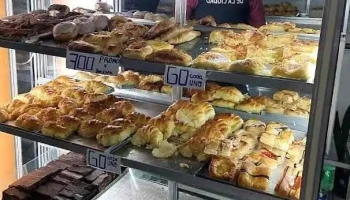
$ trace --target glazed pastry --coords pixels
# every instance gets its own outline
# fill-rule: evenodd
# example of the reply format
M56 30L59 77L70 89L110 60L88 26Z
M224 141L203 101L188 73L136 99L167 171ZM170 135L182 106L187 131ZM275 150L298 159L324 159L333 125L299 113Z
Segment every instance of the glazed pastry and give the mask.
M175 145L168 142L168 141L165 140L160 143L159 147L153 149L152 151L152 155L157 158L164 158L162 159L168 158L172 156L173 156L176 151L176 147Z
M108 17L104 15L92 15L90 18L90 19L94 25L96 31L101 31L106 29L108 25L108 21L109 21Z
M78 131L78 134L81 136L85 138L92 138L96 137L96 136L102 128L106 127L109 124L99 121L100 120L96 120L92 119L94 120L87 120L82 122Z
M163 139L165 140L169 138L172 134L173 131L175 127L175 123L172 121L168 119L164 116L158 116L153 118L148 122L148 126L149 125L153 126L159 129L163 134Z
M294 136L292 131L290 130L285 130L287 131L282 131L278 136L269 134L264 132L260 138L260 142L271 147L284 151L288 151L289 147L292 143L294 140Z
M69 22L62 22L54 26L53 31L53 35L55 40L63 42L65 41L69 41L73 39L78 36L79 30L75 23Z
M79 107L78 103L72 99L70 98L63 98L58 104L58 108L61 114L66 115L64 114L68 114L72 111L73 111Z
M111 146L115 144L117 144L123 141L127 138L131 136L131 134L135 132L135 125L134 125L130 123L128 126L117 126L109 125L101 129L97 135L96 138L99 144L100 144L106 147Z
M123 52L123 57L131 59L141 60L145 60L146 56L150 55L153 51L152 46L150 45L146 42L137 42L129 45Z
M85 103L98 102L99 102L103 101L107 99L107 95L102 93L90 93L86 95L85 96Z
M214 52L205 52L207 53L203 53L196 58L193 62L193 66L196 67L206 69L220 70L224 71L228 71L228 67L229 67L231 63L231 59L226 55L222 53Z
M267 190L269 184L269 180L271 173L271 172L270 168L266 167L255 166L253 163L247 162L243 162L238 176L237 182L239 186L256 189L258 190L265 191Z
M1 108L0 111L0 123L2 123L6 122L9 118L9 116L6 110Z
M102 104L98 102L89 102L91 103L84 104L83 109L89 113L90 114L94 116L95 116L100 112L103 110L104 110L104 108Z
M235 109L243 111L250 113L261 113L266 107L266 106L262 104L255 101L251 98L248 99L243 101L235 106Z
M161 35L166 32L170 29L175 26L175 22L171 20L166 20L161 22L160 22L153 26L150 30L145 33L144 38L144 39L148 40L153 39Z
M157 40L149 40L145 42L150 45L152 48L154 53L155 52L162 50L169 50L174 48L174 46L166 42Z
M65 115L64 115L60 117L58 121L58 124L68 129L72 132L74 132L78 131L79 127L80 127L81 121L80 119L73 116Z
M237 175L238 169L239 171L239 167L238 163L229 158L216 157L218 158L213 158L210 163L209 170L209 176L211 177L229 181L234 181Z
M83 41L74 41L70 43L69 44L67 47L69 50L81 52L90 53L98 53L102 51L102 47L101 49L98 45L96 45Z
M137 24L133 22L128 22L124 24L122 28L122 32L128 33L126 34L131 38L138 38L143 36L149 29L148 27L140 24Z
M151 118L141 113L133 112L126 115L126 119L127 119L131 121L136 125L136 128L140 128L146 125L151 119Z
M44 123L44 124L41 130L41 134L46 136L53 137L59 139L65 139L69 137L72 133L72 130L67 128L63 126L58 124L59 123L52 121L51 121Z
M289 130L288 126L285 125L281 123L275 122L270 122L267 124L266 131L267 133L273 135L279 135L282 131L286 131Z
M234 37L236 34L231 30L215 30L211 32L209 38L209 42L212 43L216 44L217 43L221 43L225 41L225 38Z
M213 95L214 99L221 99L235 103L237 103L241 102L244 98L243 94L236 88L232 86L228 86L226 87L222 87L218 89L214 90L214 94Z
M288 104L293 102L299 99L299 94L297 92L293 91L286 90L282 90L282 91L277 92L273 95L273 99L276 101L281 103L282 104Z
M163 141L163 135L161 131L157 128L153 126L149 125L147 125L137 130L136 134L133 136L131 141L133 145L138 146L140 146L147 145L146 149L153 149L159 147L161 142Z
M175 45L180 44L191 41L200 36L201 34L201 32L197 31L189 30L191 31L186 31L181 33L174 37L168 40L168 43Z
M159 62L163 63L172 64L183 66L189 66L192 62L192 57L188 54L181 50L177 49L171 49L169 50L162 50L157 52L153 52L153 53L147 56L146 55L146 60L149 61Z
M107 109L106 109L96 114L96 119L104 122L109 123L115 120L115 119L122 118L123 116L122 112L119 110L115 108L109 108Z
M163 41L167 41L175 37L184 32L193 30L193 26L186 26L180 27L176 26L170 29L159 37L159 39Z
M90 120L94 119L95 116L89 113L82 108L78 108L74 110L73 110L68 114L71 116L73 116L78 118L82 120Z
M260 63L255 60L251 59L247 58L249 59L242 60L238 60L233 62L229 68L229 71L255 75L262 75L264 70L264 66Z
M82 81L78 84L81 86L88 92L95 93L107 93L109 89L109 87L105 84L99 81L92 80L90 81Z
M135 112L136 108L135 107L131 102L127 101L120 101L115 103L110 107L113 108L114 108L122 112L123 116L127 116L129 114L133 112Z
M91 33L95 31L95 24L89 19L85 17L78 17L73 20L73 24L74 22L78 28L79 35L80 34L86 34Z
M42 123L37 117L33 115L24 114L20 116L16 119L16 120L15 124L16 126L24 129L28 131L32 131L37 132L35 131L40 131L42 127Z
M59 110L55 108L44 108L46 109L40 110L42 111L37 114L38 119L42 121L43 122L54 121L56 121L60 118L61 114Z
M244 124L243 129L254 134L258 134L262 133L266 131L266 124L263 122L258 120L252 119L247 120Z

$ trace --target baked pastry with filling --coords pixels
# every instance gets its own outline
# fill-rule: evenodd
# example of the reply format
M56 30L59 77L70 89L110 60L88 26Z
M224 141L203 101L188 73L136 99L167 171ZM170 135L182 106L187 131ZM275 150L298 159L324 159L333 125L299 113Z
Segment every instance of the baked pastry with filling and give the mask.
M149 61L159 62L169 64L173 64L183 66L188 66L192 64L192 58L190 55L183 51L178 49L171 49L169 50L163 50L155 52L152 53L146 56L146 60Z
M166 20L161 22L160 22L155 25L148 31L144 34L143 38L147 40L150 40L155 38L161 35L166 32L170 29L175 26L175 22L172 20Z
M176 26L174 27L173 27L159 37L160 40L163 41L167 41L175 37L184 32L193 30L193 26L185 26L179 27L181 26Z
M131 38L136 38L141 37L150 29L147 26L139 24L137 24L133 22L128 22L124 24L123 23L122 31L127 33L129 34Z
M285 110L281 104L277 104L277 103L272 105L266 106L265 112L266 111L268 113L280 114L284 114L285 112Z
M213 26L215 27L217 25L214 17L210 15L208 16L207 16L199 20L199 24L201 25L208 26Z
M279 35L268 35L266 40L264 42L263 46L267 47L268 48L285 47L283 46L291 45L293 44L296 38L296 35L294 34L283 34Z
M92 81L83 81L79 82L79 85L83 87L87 92L94 93L107 93L109 91L109 87L105 84L100 81L90 80Z
M303 117L305 118L309 117L309 112L306 111L298 108L299 109L292 110L294 109L286 109L284 113L287 115L299 117Z
M266 124L263 122L259 120L254 119L250 119L246 121L243 126L243 129L254 134L257 134L262 133L266 131Z
M191 101L196 102L210 102L214 100L213 93L214 92L208 91L198 91L194 93L191 98Z
M214 100L210 103L214 106L218 107L227 108L234 109L236 104L230 101L228 101L220 99L215 99L217 100Z
M207 52L200 54L193 62L193 66L196 67L206 69L220 70L224 71L228 71L228 67L229 67L231 63L231 59L226 55L221 53L215 52Z
M261 166L256 166L252 163L248 162L243 162L238 176L237 182L239 186L256 189L258 190L265 191L268 189L270 176L271 174L271 169L267 167Z
M16 119L15 124L16 126L28 131L34 131L34 132L42 130L41 129L43 124L42 123L35 115L23 114Z
M74 110L73 110L68 114L71 116L73 116L78 118L82 120L91 120L95 118L95 116L89 113L85 110L82 108L78 108Z
M85 95L85 103L88 103L99 102L103 101L107 99L107 95L102 93L89 93Z
M215 114L215 112L212 106L206 102L199 102L195 103L192 103L185 105L176 112L176 119L181 122L189 125L196 128L200 127L202 125L208 120L213 118Z
M123 141L127 138L131 136L131 134L135 132L135 125L131 124L127 125L129 126L117 126L109 125L101 129L97 135L96 138L99 144L100 144L106 147L111 146L115 144L117 144Z
M292 143L294 140L294 136L292 131L290 130L285 130L287 131L282 131L278 136L269 134L264 132L260 138L260 142L271 147L284 151L288 151L289 147Z
M304 141L295 141L290 147L287 152L286 157L286 164L292 166L294 166L295 163L299 164L300 162L301 164L304 158L305 152L305 143L302 142Z
M102 111L103 109L104 111L104 108L102 104L98 102L91 102L83 105L83 109L89 113L90 114L94 116L96 116L96 114Z
M136 42L129 45L123 52L122 56L126 58L140 60L145 60L146 56L150 55L153 51L153 49L151 45L150 46L147 42L141 41L143 42Z
M211 32L209 38L209 42L212 43L217 44L215 43L220 43L224 42L225 38L232 37L236 34L231 30L215 30Z
M254 99L250 98L241 102L235 106L235 109L247 112L248 113L261 113L266 107L266 106L258 102L254 101Z
M119 27L119 28L123 26L127 21L128 23L128 19L122 16L120 16L118 15L113 17L109 20L108 25L108 29L111 30L112 30Z
M229 71L255 75L263 75L264 73L264 69L265 69L263 65L257 61L253 59L247 58L248 59L233 61L233 62L229 67Z
M175 124L175 126L173 130L172 135L176 136L180 136L181 140L185 141L189 140L192 136L194 136L196 129L193 127L185 124L181 122L176 121Z
M135 124L137 129L142 127L146 125L151 119L151 118L141 113L135 112L133 112L126 115L126 119L130 120L131 121Z
M58 121L58 124L68 129L72 132L74 132L78 131L79 127L80 127L81 121L79 118L72 116L68 115L64 115L60 117Z
M168 40L168 43L175 45L180 44L191 41L200 36L201 34L201 32L200 31L196 31L190 30L191 31L186 31L181 33L174 37Z
M136 108L135 107L131 102L127 101L119 101L115 103L110 107L113 108L114 108L120 111L121 111L123 116L127 116L129 114L133 112L135 112Z
M239 164L233 160L229 158L219 157L213 157L211 161L209 167L209 176L211 177L229 181L234 181L239 171Z
M70 43L69 44L67 48L69 49L69 50L81 52L90 53L98 53L102 51L102 48L100 46L96 45L83 41L74 41Z
M123 115L121 111L115 108L109 108L107 109L106 109L96 114L96 119L107 123L111 123L112 121L116 119L124 117L123 116Z
M107 126L108 124L104 122L102 122L98 120L92 119L94 120L86 120L82 122L79 128L78 133L81 136L85 138L94 138L99 133L101 129Z
M282 104L289 104L299 99L300 97L298 93L294 91L286 90L282 90L278 92L277 92L273 95L273 99L276 101L281 103Z
M217 114L214 119L216 121L221 121L221 120L226 123L226 124L230 126L231 130L231 133L236 131L241 128L242 128L244 122L242 118L235 114L231 113L219 113L221 114Z
M120 74L121 75L125 77L127 82L126 86L127 85L138 85L140 81L140 74L137 72L132 71L128 70L129 71L125 71Z
M269 151L265 149L259 149L261 150L257 150L248 155L244 160L245 162L249 162L253 163L258 166L265 166L273 170L274 169L276 169L279 163L278 163L277 159L277 155L276 155Z
M174 48L174 45L172 45L166 42L158 40L149 40L145 42L150 45L152 48L154 53L155 52L162 50L169 50Z
M237 103L241 102L244 98L244 95L236 88L232 86L229 86L225 87L221 87L217 89L214 90L213 98L216 99L220 99L232 102Z
M282 77L286 78L290 78L295 79L302 80L306 81L313 77L314 71L315 68L309 63L298 63L290 61L289 62L274 66L271 72L272 76Z
M78 108L79 106L77 102L70 98L63 98L58 104L58 108L61 114L66 115L64 114L68 114L72 111Z
M172 94L172 86L170 85L163 85L161 88L160 92L166 94Z
M267 124L266 131L268 134L277 135L278 135L283 131L289 130L288 126L285 125L281 123L277 122L270 122Z
M142 146L147 145L146 148L149 149L153 149L159 147L161 142L163 141L163 133L157 128L151 125L147 125L137 130L136 134L132 137L131 141L133 145L138 146Z
M122 55L122 54L126 47L124 44L109 44L109 45L105 47L102 51L103 56L104 55L111 56L117 56Z
M41 134L46 136L53 137L59 139L65 139L67 138L73 133L72 130L65 127L61 125L56 122L52 121L51 121L44 123L44 124L41 130Z

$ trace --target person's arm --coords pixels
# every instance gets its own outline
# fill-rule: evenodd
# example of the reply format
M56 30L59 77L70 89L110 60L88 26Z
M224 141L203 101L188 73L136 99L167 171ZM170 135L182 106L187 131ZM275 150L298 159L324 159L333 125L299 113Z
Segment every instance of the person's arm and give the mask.
M197 7L198 3L198 0L187 0L186 16L187 20L191 19L191 18L193 11L194 8Z
M259 27L266 24L264 9L264 7L262 1L263 0L249 0L250 7L250 11L248 23L253 26L258 28Z

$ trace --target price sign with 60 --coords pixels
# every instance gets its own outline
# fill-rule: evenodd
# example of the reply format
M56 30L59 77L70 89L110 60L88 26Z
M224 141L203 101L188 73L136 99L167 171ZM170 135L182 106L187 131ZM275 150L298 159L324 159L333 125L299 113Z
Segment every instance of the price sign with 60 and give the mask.
M101 55L95 54L86 53L78 52L67 50L66 63L67 68L77 70L86 71L100 74L111 75L116 75L118 72L118 70L120 58Z
M104 171L113 172L111 173L121 174L121 161L120 157L95 151L88 148L86 157L87 159L87 165L91 166L92 167L100 169Z
M164 75L164 80L165 84L183 87L187 88L191 88L205 90L206 80L206 71L201 69L188 68L184 67L180 67L168 65L167 64Z

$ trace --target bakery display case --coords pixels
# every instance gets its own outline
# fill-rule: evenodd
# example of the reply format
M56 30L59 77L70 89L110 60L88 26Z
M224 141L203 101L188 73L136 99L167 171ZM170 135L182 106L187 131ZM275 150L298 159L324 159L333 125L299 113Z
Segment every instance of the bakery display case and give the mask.
M0 46L10 49L11 70L17 71L15 57L19 51L30 52L29 57L33 78L30 89L13 95L13 99L0 108L0 131L33 141L72 152L42 165L39 169L20 178L3 192L3 199L26 197L23 199L108 199L119 194L119 199L128 198L120 190L129 179L142 183L156 180L148 194L157 193L156 188L166 188L167 199L195 199L203 197L218 199L318 199L323 162L332 163L329 155L334 117L333 99L339 85L339 76L345 43L348 2L343 0L327 1L321 29L310 27L300 27L292 22L270 23L257 27L241 24L223 24L210 15L198 20L186 20L186 1L161 1L158 7L141 9L137 1L110 1L86 4L75 1L42 1L31 4L27 13L10 13L16 2L8 0L8 16L0 20ZM286 12L295 12L294 8L284 5L280 7L288 7ZM18 85L14 80L12 85L15 89ZM35 177L29 185L28 178ZM91 166L99 168L96 173ZM104 183L96 183L97 179Z

